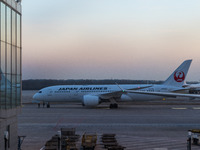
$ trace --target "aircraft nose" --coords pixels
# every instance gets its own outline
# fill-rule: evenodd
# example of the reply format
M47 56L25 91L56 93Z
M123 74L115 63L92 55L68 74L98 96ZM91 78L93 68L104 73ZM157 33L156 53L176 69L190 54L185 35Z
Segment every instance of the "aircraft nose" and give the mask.
M35 100L39 100L40 95L39 97L38 93L37 93L33 95L33 99Z

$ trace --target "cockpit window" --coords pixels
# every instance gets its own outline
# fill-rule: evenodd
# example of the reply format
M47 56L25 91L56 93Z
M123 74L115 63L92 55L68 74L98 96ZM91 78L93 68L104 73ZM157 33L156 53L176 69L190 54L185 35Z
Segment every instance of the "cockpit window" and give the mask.
M42 93L42 91L37 92L40 93Z

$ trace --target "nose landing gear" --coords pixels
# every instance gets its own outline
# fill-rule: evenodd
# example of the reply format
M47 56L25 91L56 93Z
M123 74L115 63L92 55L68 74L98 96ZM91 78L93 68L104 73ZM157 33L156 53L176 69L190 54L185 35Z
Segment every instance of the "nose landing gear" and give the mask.
M50 108L50 103L48 101L47 105L47 108Z

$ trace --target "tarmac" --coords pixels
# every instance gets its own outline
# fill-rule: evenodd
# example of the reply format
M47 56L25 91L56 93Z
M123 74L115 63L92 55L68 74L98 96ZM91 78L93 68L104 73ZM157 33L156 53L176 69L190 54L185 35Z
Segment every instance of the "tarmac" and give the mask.
M38 108L37 104L31 104L32 96L36 91L23 91L22 101L23 105L21 112L18 118L19 125L18 126L18 135L25 135L26 137L22 146L22 150L38 150L44 146L45 142L51 138L54 135L63 127L72 128L76 128L76 134L82 135L86 132L93 132L97 133L98 137L105 133L112 133L116 134L117 141L128 150L183 150L187 149L187 135L189 129L200 129L200 102L196 101L164 101L142 102L120 103L118 109L109 109L108 104L102 104L95 108L88 108L82 107L82 105L78 103L62 104L52 104L50 108L43 108L42 105ZM104 150L100 138L98 139L96 150ZM200 149L200 146L192 145L192 150ZM81 138L76 146L80 147Z

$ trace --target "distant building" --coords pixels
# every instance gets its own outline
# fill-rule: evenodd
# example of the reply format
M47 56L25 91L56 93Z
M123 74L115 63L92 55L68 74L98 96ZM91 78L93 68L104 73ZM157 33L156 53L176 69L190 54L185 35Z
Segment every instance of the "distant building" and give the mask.
M21 107L21 53L22 49L21 34L21 4L20 0L0 0L0 150L17 150L18 140L18 125L17 116L20 111Z

